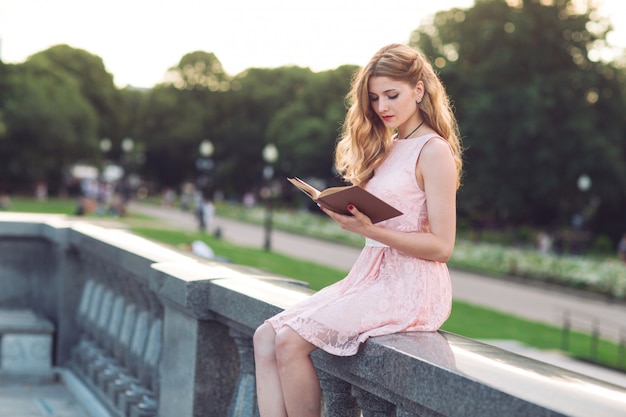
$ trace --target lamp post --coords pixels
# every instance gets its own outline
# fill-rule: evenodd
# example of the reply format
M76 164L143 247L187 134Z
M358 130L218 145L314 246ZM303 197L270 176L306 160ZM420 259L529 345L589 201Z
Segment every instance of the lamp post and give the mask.
M577 186L580 191L584 193L585 192L589 190L592 184L591 179L588 174L583 174L578 177L577 182Z
M121 142L121 151L122 149L121 162L122 168L124 171L124 176L121 180L128 179L128 175L130 170L131 160L132 159L131 154L135 147L135 144L133 139L129 137L125 137Z
M199 156L196 160L195 164L199 174L196 184L199 190L204 191L207 189L211 179L210 176L214 166L214 162L211 158L214 152L214 145L210 140L206 139L199 144L198 148Z
M121 147L123 151L126 155L130 154L134 148L134 143L133 139L129 137L125 137L122 141L121 143Z
M112 146L112 141L108 138L104 137L106 138L102 138L99 143L100 149L104 155L105 154L107 153L111 150Z
M205 139L198 145L198 151L200 156L196 159L196 167L199 173L196 183L195 200L197 218L200 231L204 232L210 224L212 216L212 202L212 190L210 189L212 172L214 166L214 162L211 158L214 152L214 145L210 140Z
M266 193L265 197L266 205L266 209L264 227L265 234L264 243L264 248L267 252L271 250L272 214L273 216L272 193L271 183L274 173L274 165L278 159L279 154L276 146L270 143L263 148L262 155L266 164L263 170L263 175L265 182Z
M577 187L583 196L583 200L586 199L586 193L591 187L591 181L590 177L586 174L581 174L577 180ZM575 213L573 218L572 223L575 229L581 229L585 221L585 210L586 202L583 202L581 205L580 211Z
M109 152L112 148L112 143L111 139L105 137L99 140L99 147L102 153L101 156L101 160L99 165L99 169L104 177L104 171L108 164L107 156Z
M132 157L132 153L135 147L135 143L133 139L129 137L124 137L121 142L122 156L122 163L123 175L120 181L119 191L122 196L122 206L119 210L125 211L125 208L131 196L131 177Z

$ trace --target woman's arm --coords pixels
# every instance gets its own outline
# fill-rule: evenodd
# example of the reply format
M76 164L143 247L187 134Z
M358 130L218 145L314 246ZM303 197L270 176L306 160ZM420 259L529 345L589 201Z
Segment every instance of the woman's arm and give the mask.
M382 243L413 256L434 261L446 262L452 254L454 246L456 233L456 187L457 175L455 163L449 146L443 140L430 140L423 148L416 167L416 179L420 187L425 191L430 229L430 233L408 233L388 229L372 224L369 218L355 208L351 210L353 216L340 215L329 210L323 209L325 213L335 220L342 228L364 236Z

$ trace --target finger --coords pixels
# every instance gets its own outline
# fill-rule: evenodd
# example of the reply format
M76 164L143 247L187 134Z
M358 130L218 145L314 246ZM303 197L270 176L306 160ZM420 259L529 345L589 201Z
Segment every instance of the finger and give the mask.
M348 210L352 215L353 216L357 217L358 216L363 216L368 217L357 209L354 205L350 204L347 208Z
M362 223L371 223L371 219L366 215L358 210L355 206L351 204L347 207L349 211L356 220Z

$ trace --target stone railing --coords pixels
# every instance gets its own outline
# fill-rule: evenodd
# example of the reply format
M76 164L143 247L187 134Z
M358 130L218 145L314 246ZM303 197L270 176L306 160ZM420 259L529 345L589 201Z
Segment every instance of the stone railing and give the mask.
M199 417L204 416L257 416L252 344L252 332L265 319L311 294L302 283L245 267L206 261L136 236L124 230L100 227L62 217L0 213L0 309L29 310L54 324L54 368L78 377L111 416ZM323 387L325 417L440 416L624 416L626 411L626 390L448 332L398 334L370 339L354 357L334 357L318 350L312 355Z

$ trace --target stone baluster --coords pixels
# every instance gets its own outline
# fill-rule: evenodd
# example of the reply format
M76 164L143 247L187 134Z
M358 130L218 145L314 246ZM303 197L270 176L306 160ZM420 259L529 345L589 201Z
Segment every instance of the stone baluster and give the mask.
M114 356L114 347L120 332L123 319L125 304L124 297L120 294L116 294L113 301L112 312L106 330L106 336L103 342L103 348L109 355Z
M110 348L112 360L96 375L95 380L96 386L105 393L107 393L108 385L114 379L125 370L125 361L126 353L130 347L136 316L136 306L128 302L124 297L120 297L121 304L118 308L116 303L115 321L119 319L119 328Z
M258 410L256 394L256 384L253 345L251 337L231 328L228 333L233 339L236 345L239 359L239 374L234 393L229 406L228 417L253 417L258 416Z
M78 309L76 314L76 318L78 326L81 331L86 331L84 326L86 322L92 303L93 294L95 283L93 280L88 280L84 285L80 300Z
M128 359L125 363L128 372L120 372L115 379L108 385L108 392L109 400L118 407L124 392L128 388L130 384L137 381L137 368L140 357L144 350L148 332L148 313L144 310L139 310L137 314L132 339L128 351Z
M82 365L85 375L90 381L94 382L95 375L99 370L103 369L110 360L107 356L104 347L107 341L107 331L109 322L113 312L114 293L107 288L104 293L96 325L94 344L88 350L83 358L84 363Z
M363 417L396 417L396 409L395 405L384 400L367 391L354 386L352 389L352 394L356 399L362 411Z
M318 369L317 371L323 395L324 417L359 417L361 412L356 400L352 395L352 388L351 384Z
M100 389L104 391L106 397L113 403L115 394L114 387L114 381L120 377L123 372L127 372L127 367L130 360L130 346L132 341L137 320L137 306L133 303L125 300L126 304L124 310L124 316L119 335L113 350L117 363L105 368L99 375L97 379L97 383Z
M80 301L76 316L77 327L78 327L80 334L80 341L72 350L70 357L71 357L71 363L74 368L79 364L79 358L86 345L87 341L86 335L87 329L86 330L90 310L93 306L95 283L92 279L86 282L82 292Z
M140 371L137 380L129 385L125 392L120 397L120 404L119 409L128 415L130 414L132 409L141 403L143 413L147 412L147 405L153 403L152 398L156 401L158 388L157 383L158 368L162 347L162 320L157 318L152 321L146 345L140 366Z
M83 357L93 344L94 337L93 333L97 319L104 291L105 290L102 284L98 283L94 283L92 289L89 293L84 291L82 295L89 298L86 314L77 318L79 321L79 325L82 330L80 341L73 351L71 356L72 358L72 363L77 372L83 373Z

